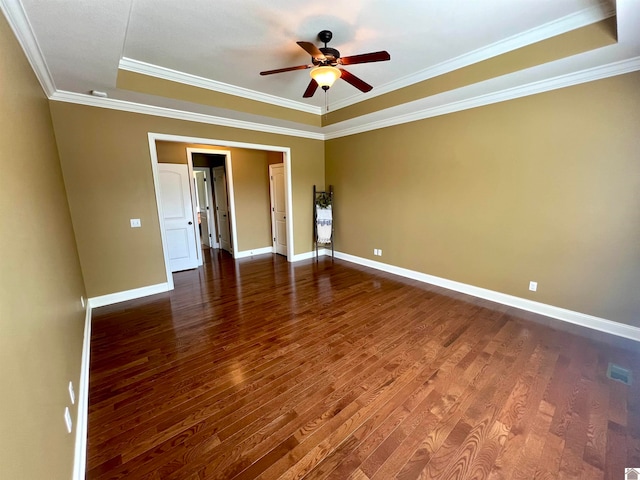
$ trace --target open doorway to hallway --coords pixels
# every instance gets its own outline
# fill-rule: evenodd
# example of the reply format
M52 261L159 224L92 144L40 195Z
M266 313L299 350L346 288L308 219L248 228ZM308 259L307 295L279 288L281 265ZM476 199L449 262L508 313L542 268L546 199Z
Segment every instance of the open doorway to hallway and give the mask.
M195 139L157 134L149 134L153 169L164 163L180 163L186 165L192 177L192 201L195 219L193 225L196 235L200 266L203 257L201 248L214 248L227 249L236 259L244 257L274 252L273 243L274 233L272 228L269 165L281 164L285 173L282 180L285 200L280 202L285 212L284 236L288 245L292 245L292 218L285 213L291 210L291 187L289 149L261 145L205 143L200 139ZM167 263L167 240L169 236L165 230L163 234L163 246ZM156 181L156 192L160 204L162 200L158 195ZM160 221L164 229L164 217ZM217 188L219 177L221 187ZM229 227L226 235L225 224Z

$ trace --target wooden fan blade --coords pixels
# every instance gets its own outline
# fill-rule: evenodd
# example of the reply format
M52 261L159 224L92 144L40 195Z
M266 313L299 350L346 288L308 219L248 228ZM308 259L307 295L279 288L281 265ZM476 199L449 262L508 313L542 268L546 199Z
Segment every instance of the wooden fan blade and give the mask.
M313 96L319 85L318 84L315 79L311 79L311 81L308 86L303 95L303 98L309 98Z
M314 58L320 60L325 60L326 58L324 54L319 50L317 46L309 42L299 41L296 43Z
M345 57L341 57L338 62L343 65L349 65L365 63L377 62L382 61L386 61L390 60L390 54L386 51L378 51L380 52L375 52L364 54L349 56Z
M363 92L369 92L373 87L354 75L344 69L340 69L341 73L341 78L350 84L358 89Z
M307 65L301 65L292 67L288 67L279 69L272 70L260 72L260 75L265 76L263 75L268 75L280 73L297 70L308 69L314 67L312 66L314 65L311 64Z

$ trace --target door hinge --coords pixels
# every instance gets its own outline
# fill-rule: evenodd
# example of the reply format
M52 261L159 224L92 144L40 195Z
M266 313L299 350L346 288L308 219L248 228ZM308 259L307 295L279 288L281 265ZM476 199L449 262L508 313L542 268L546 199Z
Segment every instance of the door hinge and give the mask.
M276 211L275 210L273 206L272 208L272 212Z
M270 176L270 179L273 180L273 176Z
M273 239L274 243L276 240L275 236Z
M203 178L204 182L208 182L207 181L206 177Z

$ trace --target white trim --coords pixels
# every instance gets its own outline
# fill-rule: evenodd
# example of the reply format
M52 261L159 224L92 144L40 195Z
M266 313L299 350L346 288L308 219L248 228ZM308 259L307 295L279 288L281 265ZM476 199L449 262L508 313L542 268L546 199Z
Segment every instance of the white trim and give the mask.
M237 258L236 253L238 250L238 242L237 227L235 201L235 194L232 167L231 151L226 151L225 158L225 172L228 201L228 210L230 214L231 232L232 241L231 248L232 257Z
M340 252L335 252L336 258L419 281L517 308L603 332L640 342L640 328L598 317L534 301L439 277L404 268L395 266Z
M287 259L289 262L293 262L294 252L294 224L293 220L294 216L293 206L292 183L291 153L290 148L287 148L282 151L286 186L285 191L286 214L287 244Z
M300 254L295 255L290 262L296 262L310 259L314 259L316 257L316 253L315 248L314 250ZM331 253L331 250L329 250L323 247L323 248L318 249L318 257L332 254Z
M503 54L606 19L615 15L615 7L607 1L602 1L599 5L595 5L501 40L430 67L377 87L365 97L357 94L332 104L332 110L337 110L420 82ZM170 81L245 98L318 115L322 115L322 108L244 88L129 58L123 57L119 63L119 69L163 79Z
M20 1L16 1L0 0L0 7L13 31L25 54L45 94L50 98L56 90L54 81L32 27Z
M437 116L510 100L606 78L640 70L640 56L620 61L531 83L438 106L432 107L406 114L375 121L325 134L326 140L347 136L420 120Z
M159 283L161 284L152 285L120 292L89 298L89 305L92 309L104 306L131 300L169 291L170 289L168 283Z
M239 259L254 256L268 254L273 254L274 252L273 247L263 247L261 248L243 251L239 251L234 254L234 259Z
M411 122L446 114L510 100L579 84L585 83L640 70L640 55L631 58L563 75L446 104L414 111L410 113L345 128L324 134L231 119L165 108L106 98L101 98L69 92L57 91L51 96L51 100L156 116L269 133L320 140L328 140ZM329 125L325 130L332 129Z
M89 303L86 307L85 316L84 333L82 349L81 366L78 391L75 449L74 457L73 480L84 480L86 469L88 417L89 383L90 361L91 333L91 322L92 308Z
M296 101L217 81L133 59L124 57L120 60L118 68L127 71L196 87L270 104L285 108L318 115L322 115L322 108Z
M324 134L297 129L288 128L253 122L232 119L216 116L185 111L109 98L105 98L65 91L57 91L49 96L50 100L128 112L195 122L268 133L320 140L324 140Z
M599 5L593 6L520 33L481 48L472 51L380 86L376 86L366 97L355 95L337 102L332 102L331 106L334 111L429 79L497 56L594 23L598 22L615 15L615 7L607 1L602 1Z
M196 208L197 203L196 198L195 178L193 172L193 165L191 156L187 149L186 156L187 154L187 163L189 183L192 213L192 225L194 233L196 252L196 257L198 266L203 266L203 258L202 247L198 230L198 220Z
M163 253L168 290L174 290L173 274L171 266L171 260L169 256L168 241L167 243L166 232L164 226L164 217L160 190L159 185L159 170L157 158L156 139L150 132L148 138L152 171L152 175L160 230L161 242L163 249Z
M277 253L276 232L275 207L276 201L276 195L274 189L275 189L273 175L273 171L274 165L280 165L278 164L269 164L268 167L269 187L270 205L271 234L272 242L272 247L273 251ZM283 175L284 173L284 163L283 165ZM285 203L285 211L286 209L286 201ZM287 252L288 254L288 247Z

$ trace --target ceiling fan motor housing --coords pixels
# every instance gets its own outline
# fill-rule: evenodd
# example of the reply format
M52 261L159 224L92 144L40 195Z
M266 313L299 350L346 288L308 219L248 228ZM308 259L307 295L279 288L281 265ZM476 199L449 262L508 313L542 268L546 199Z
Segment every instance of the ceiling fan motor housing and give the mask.
M320 47L319 49L323 54L325 56L325 60L317 59L312 57L312 61L314 65L335 65L340 57L340 52L336 49L328 47Z

